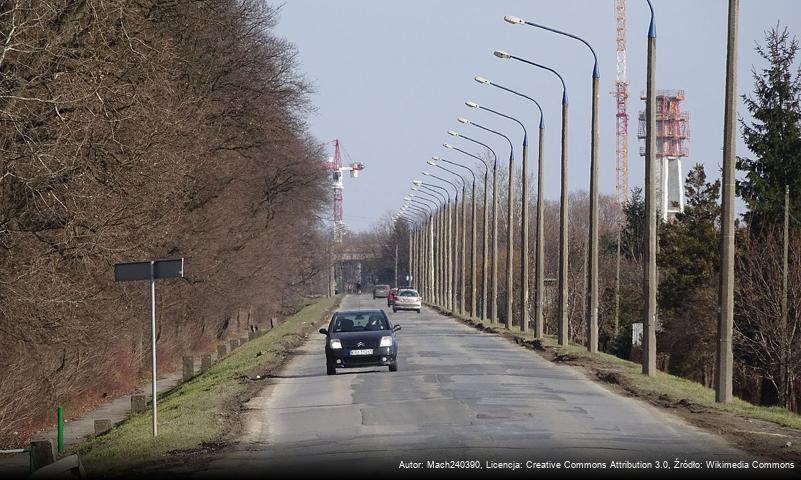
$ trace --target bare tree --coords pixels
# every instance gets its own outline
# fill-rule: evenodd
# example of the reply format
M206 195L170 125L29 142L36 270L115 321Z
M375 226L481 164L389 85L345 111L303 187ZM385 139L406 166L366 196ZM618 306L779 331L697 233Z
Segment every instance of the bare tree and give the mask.
M789 248L788 291L788 311L786 324L782 317L782 233L777 229L763 230L764 234L750 238L743 235L739 241L740 247L737 253L736 313L735 317L737 358L763 375L773 386L780 404L791 410L797 410L797 401L793 388L795 380L801 370L801 236L796 232L790 238Z

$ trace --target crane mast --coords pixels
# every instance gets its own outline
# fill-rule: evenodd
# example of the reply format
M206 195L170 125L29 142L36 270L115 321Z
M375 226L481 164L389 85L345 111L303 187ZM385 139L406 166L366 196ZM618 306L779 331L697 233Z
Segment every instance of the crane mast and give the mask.
M335 239L339 243L344 227L344 205L343 188L344 190L343 175L348 172L352 178L358 178L358 173L365 168L364 164L359 162L355 162L345 166L342 165L341 150L341 145L339 139L335 139L332 143L334 144L334 155L327 160L327 167L331 174L331 183L333 191L333 216Z
M616 45L617 55L617 61L615 89L613 93L616 99L616 195L619 205L625 205L628 198L628 119L627 107L629 92L629 84L627 80L626 55L626 0L615 0L615 6L617 25Z

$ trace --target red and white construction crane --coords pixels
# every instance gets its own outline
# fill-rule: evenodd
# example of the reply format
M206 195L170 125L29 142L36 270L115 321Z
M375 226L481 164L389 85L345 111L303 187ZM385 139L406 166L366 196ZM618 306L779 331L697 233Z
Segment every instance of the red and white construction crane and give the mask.
M625 206L628 200L628 119L627 106L629 94L629 84L627 80L626 55L626 0L615 0L616 26L616 51L617 61L615 90L612 94L616 100L616 199L620 207ZM619 326L621 237L622 225L618 225L616 267L615 292L614 330L617 334Z
M343 219L343 209L344 205L343 192L343 174L347 172L353 178L358 178L358 173L365 168L365 164L358 162L354 162L346 166L342 166L341 151L341 146L338 138L330 142L334 144L334 155L328 159L326 164L327 168L331 173L331 183L333 190L333 214L334 228L336 233L335 237L339 239L344 226Z
M629 94L629 84L627 80L626 55L626 0L615 0L615 6L617 25L616 47L617 53L617 67L615 89L612 93L616 100L616 195L618 203L622 206L626 204L628 197L628 119L627 106Z

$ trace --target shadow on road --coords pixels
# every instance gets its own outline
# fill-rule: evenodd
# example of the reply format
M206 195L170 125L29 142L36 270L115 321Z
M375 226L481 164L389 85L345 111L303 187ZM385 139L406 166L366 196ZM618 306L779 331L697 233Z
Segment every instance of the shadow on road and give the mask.
M324 372L318 373L303 374L291 375L269 375L264 378L286 379L301 378L305 378L324 377L328 375ZM387 373L386 370L362 370L358 371L338 371L337 375L356 375L360 374L383 373Z

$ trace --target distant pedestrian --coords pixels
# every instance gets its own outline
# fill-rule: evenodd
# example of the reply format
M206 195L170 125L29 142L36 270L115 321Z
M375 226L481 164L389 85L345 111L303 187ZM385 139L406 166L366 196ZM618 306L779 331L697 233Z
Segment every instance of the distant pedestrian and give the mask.
M357 282L356 285L357 294L361 294L361 283L359 282Z

